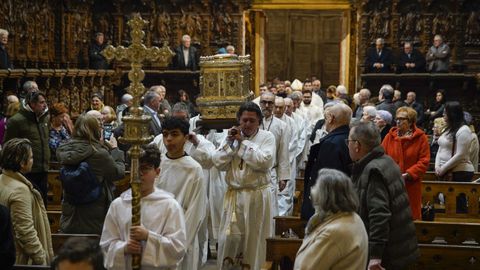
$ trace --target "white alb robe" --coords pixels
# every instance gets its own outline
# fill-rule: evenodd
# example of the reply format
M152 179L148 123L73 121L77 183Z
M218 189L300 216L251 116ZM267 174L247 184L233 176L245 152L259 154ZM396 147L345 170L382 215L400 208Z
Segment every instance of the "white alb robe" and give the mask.
M141 224L149 231L148 240L142 243L143 247L142 260L141 268L145 270L154 269L175 269L182 259L186 250L186 233L184 213L181 207L171 194L165 191L156 188L155 191L147 196L141 199ZM124 270L132 269L131 264L132 256L125 253L131 226L131 210L132 199L131 190L129 189L111 203L110 207L106 216L100 242L104 255L104 264L107 269Z
M184 146L185 152L189 155L202 166L203 170L203 183L202 185L205 189L205 194L209 194L208 193L210 174L210 169L214 167L211 158L212 153L215 151L216 147L202 135L196 135L199 141L198 145L194 146L190 141L187 141ZM208 249L208 220L209 219L205 218L200 228L199 234L200 256L200 260L202 265L207 261ZM153 142L158 146L162 155L162 161L167 153L167 150L163 142L163 134L158 134L155 138ZM207 218L208 214L209 213L205 213ZM194 120L193 123L197 123ZM198 116L196 119L198 120Z
M288 147L289 147L290 135L289 129L287 129L287 125L281 120L277 118L272 115L270 118L263 118L263 122L260 126L261 129L269 131L274 135L276 144L276 157L274 160L274 165L271 171L271 188L274 195L272 203L273 208L272 210L275 216L279 215L279 207L277 199L278 189L278 182L281 180L290 180L290 167Z
M290 177L285 188L277 193L277 198L280 216L289 216L293 214L293 197L295 190L296 163L296 153L298 146L298 133L299 131L297 125L293 119L284 113L281 118L277 118L284 122L287 126L286 131L288 138L290 138L288 147L288 151L290 171Z
M324 116L323 107L319 107L315 105L312 103L308 105L307 105L302 102L298 110L300 110L303 115L305 115L312 129L314 127L318 120L323 119L324 119Z
M223 211L223 204L224 196L227 190L227 184L225 178L225 171L221 171L214 166L210 170L210 177L208 186L209 208L209 221L210 219L209 228L209 232L210 244L213 245L217 242L218 238L218 233ZM218 148L225 139L228 134L228 130L224 130L220 133L215 131L216 130L211 130L205 138L214 144L215 148Z
M272 133L260 129L257 134L239 143L235 141L232 145L226 141L218 148L213 156L213 163L221 170L226 170L226 178L228 189L224 199L224 209L219 234L219 247L217 259L218 269L221 269L223 258L228 257L234 259L242 255L244 264L249 264L252 270L259 270L266 258L266 238L271 237L273 233L272 229L273 217L271 203L274 197L270 187L270 173L275 157L275 139Z
M159 178L156 179L156 187L172 193L177 201L182 207L185 213L187 235L187 252L180 266L180 269L187 270L195 270L199 268L200 261L199 236L199 230L205 216L207 203L206 189L204 185L204 176L201 165L188 155L175 159L170 159L165 154L160 165L161 172Z

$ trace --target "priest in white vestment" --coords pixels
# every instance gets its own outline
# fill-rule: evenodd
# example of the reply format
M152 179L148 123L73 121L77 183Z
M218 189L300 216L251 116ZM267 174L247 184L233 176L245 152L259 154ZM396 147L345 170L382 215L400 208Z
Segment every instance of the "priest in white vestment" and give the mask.
M159 173L160 154L155 145L144 146L144 154L140 157L141 197L141 226L131 226L132 208L132 198L131 189L129 189L111 203L106 217L100 242L104 255L105 268L119 270L132 269L132 254L142 254L141 266L143 270L158 269L176 269L186 252L186 235L185 220L183 210L172 194L154 187L155 179Z
M274 117L273 113L275 100L275 96L271 92L267 92L261 95L260 106L264 117L262 122L260 125L260 129L270 131L274 135L276 143L276 158L274 161L274 165L271 171L271 175L272 191L275 195L275 199L272 203L274 207L273 211L276 216L279 215L279 208L277 199L278 189L282 190L286 187L287 183L290 178L290 171L289 152L288 150L290 138L290 133L286 123L281 120Z
M167 150L166 154L162 156L161 170L160 175L156 182L157 187L172 193L185 211L185 215L187 232L187 253L181 264L180 269L189 270L195 270L200 268L200 256L199 231L206 214L206 207L208 203L203 171L201 165L185 152L185 144L189 137L189 122L175 117L171 117L166 119L163 125L163 142Z
M290 168L290 177L285 186L280 186L277 196L279 211L279 216L289 216L293 215L293 197L295 190L295 182L296 174L291 172L296 172L296 153L298 146L298 129L296 124L292 118L285 114L285 100L281 97L275 97L275 105L274 114L276 118L282 120L286 125L286 131L288 138L290 138L288 146L288 153Z
M266 238L271 237L272 233L273 216L271 204L274 198L270 185L270 173L275 157L275 139L271 132L258 129L262 118L262 114L260 108L252 102L247 102L241 106L237 115L240 125L229 130L229 134L226 139L213 155L213 163L221 170L225 170L228 189L224 199L224 211L221 222L219 234L219 248L217 258L218 269L222 269L222 261L228 257L235 261L240 257L243 264L248 264L252 270L259 270L265 261L266 253Z

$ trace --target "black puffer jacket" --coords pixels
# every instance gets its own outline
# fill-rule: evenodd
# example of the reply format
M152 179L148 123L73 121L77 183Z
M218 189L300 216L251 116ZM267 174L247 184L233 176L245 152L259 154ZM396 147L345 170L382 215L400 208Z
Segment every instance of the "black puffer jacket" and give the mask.
M384 149L380 146L378 146L358 162L354 163L352 171L352 180L359 196L360 204L358 212L364 223L369 237L369 258L381 258L383 266L387 269L403 269L415 262L419 255L415 227L413 223L408 197L404 183L402 179L400 169L390 157L384 154Z

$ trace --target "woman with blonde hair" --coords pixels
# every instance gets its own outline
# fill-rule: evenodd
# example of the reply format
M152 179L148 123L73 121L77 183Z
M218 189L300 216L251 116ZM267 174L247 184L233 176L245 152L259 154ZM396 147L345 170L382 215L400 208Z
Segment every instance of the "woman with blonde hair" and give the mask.
M416 127L417 115L416 111L410 107L401 107L397 109L395 118L397 126L392 128L383 140L382 145L388 155L397 163L400 168L404 182L406 186L412 212L413 219L421 220L421 180L423 176L428 168L430 159L430 154L427 135L422 130Z
M62 167L77 167L81 162L86 162L90 171L95 177L101 187L101 192L98 198L89 202L78 203L66 192L64 186L64 199L62 202L62 214L60 222L60 228L63 233L96 234L101 234L105 216L111 202L114 198L113 193L113 182L124 177L125 171L124 156L123 151L118 149L115 137L111 136L110 140L104 142L101 140L102 130L99 121L94 117L90 115L81 115L76 121L72 138L69 142L61 145L57 150L57 158Z
M319 269L353 269L364 270L367 264L368 254L368 237L362 220L356 212L359 205L359 201L354 189L352 182L348 176L342 172L334 169L320 169L316 183L312 188L311 193L312 203L315 209L315 213L310 219L307 225L305 237L296 257L294 269L302 270Z
M2 173L0 176L0 204L7 206L10 210L11 217L17 250L16 259L16 264L39 265L49 265L53 257L53 252L49 222L43 200L40 192L35 189L29 180L23 175L30 172L33 164L33 156L31 142L27 139L14 138L5 143L0 158L0 165L2 168Z

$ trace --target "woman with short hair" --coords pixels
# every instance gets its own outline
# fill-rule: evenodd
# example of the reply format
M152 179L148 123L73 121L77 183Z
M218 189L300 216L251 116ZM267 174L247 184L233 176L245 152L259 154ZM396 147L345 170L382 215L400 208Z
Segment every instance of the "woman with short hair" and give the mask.
M378 129L379 129L382 141L391 129L392 117L391 113L385 110L378 110L375 117L374 122Z
M56 150L60 144L64 143L69 140L70 140L73 129L73 124L68 114L68 110L63 103L54 103L53 106L49 108L50 118L49 144L51 152L51 159L56 160Z
M400 168L407 191L412 211L413 220L421 220L421 199L422 195L421 188L421 181L423 176L428 168L430 159L430 153L428 139L425 133L420 129L416 127L417 113L412 107L400 107L396 112L396 119L397 126L392 128L385 137L382 143L386 154L390 156Z
M105 217L110 204L114 197L113 192L114 184L112 182L123 178L125 173L124 155L122 151L118 149L115 137L111 136L110 140L106 142L101 141L102 130L99 121L93 116L86 114L79 117L76 121L73 134L72 139L68 142L59 146L57 150L57 158L62 167L76 167L82 162L87 162L90 171L95 177L101 187L101 192L98 198L91 202L79 204L68 198L72 196L66 194L64 185L64 198L62 202L62 215L60 221L60 230L64 233L93 234L101 234Z
M312 188L311 193L312 203L315 209L315 213L310 219L307 225L305 237L296 257L294 269L358 269L364 270L367 264L368 252L368 237L362 220L356 213L359 203L350 178L342 172L334 169L320 169L316 183Z
M2 173L0 176L0 204L7 206L10 210L11 217L17 250L16 259L16 264L35 265L49 265L53 257L53 252L49 222L43 200L41 194L34 188L32 184L24 175L30 172L33 164L33 156L31 142L27 139L14 138L5 143L0 157L0 165L2 168Z

